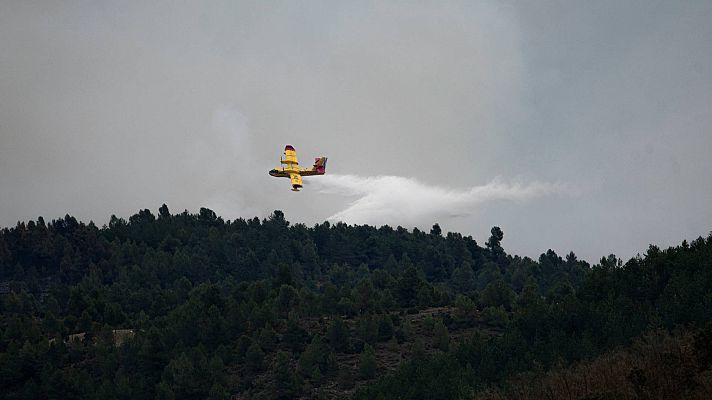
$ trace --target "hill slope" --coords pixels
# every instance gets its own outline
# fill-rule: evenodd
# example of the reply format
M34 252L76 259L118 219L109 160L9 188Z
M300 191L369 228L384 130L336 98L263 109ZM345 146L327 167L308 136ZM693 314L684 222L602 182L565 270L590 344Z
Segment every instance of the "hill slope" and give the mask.
M320 224L310 227L289 224L279 210L267 219L225 221L210 210L172 215L164 205L156 215L145 209L125 220L115 217L102 229L67 217L47 223L41 219L0 230L0 386L8 398L70 397L89 398L334 398L352 394L360 398L458 398L506 381L522 371L565 365L609 351L654 328L699 327L712 317L712 236L663 251L651 246L645 256L623 263L611 255L592 267L571 253L563 258L550 250L535 260L508 255L502 247L503 233L497 227L483 248L472 239L452 232L443 237L437 225L428 233L400 228Z

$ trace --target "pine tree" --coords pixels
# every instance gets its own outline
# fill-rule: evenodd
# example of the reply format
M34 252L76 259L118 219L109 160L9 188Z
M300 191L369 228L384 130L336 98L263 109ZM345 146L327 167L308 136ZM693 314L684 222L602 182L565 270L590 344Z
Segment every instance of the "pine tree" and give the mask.
M335 350L341 352L345 352L348 348L349 332L348 328L344 322L339 316L335 316L328 327L326 336L328 340L331 347Z
M377 365L374 348L366 343L364 350L361 354L359 358L359 375L360 379L370 379L374 377L377 369Z
M258 343L253 343L247 350L245 356L245 366L246 370L250 373L256 373L262 371L264 367L264 359L265 355Z
M447 328L442 321L436 321L433 332L434 347L445 352L448 351L450 342L449 333Z
M273 398L278 399L292 399L299 395L300 389L299 379L295 373L292 364L292 360L288 353L280 351L276 355L273 369L274 371L274 383Z

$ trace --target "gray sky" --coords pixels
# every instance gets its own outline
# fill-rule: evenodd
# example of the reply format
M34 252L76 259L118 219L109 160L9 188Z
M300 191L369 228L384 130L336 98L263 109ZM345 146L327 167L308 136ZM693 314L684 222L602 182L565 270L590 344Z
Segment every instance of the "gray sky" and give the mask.
M125 218L145 207L155 211L164 201L173 212L209 207L227 218L262 216L281 208L290 221L310 224L328 219L360 223L429 227L436 221L445 229L471 234L482 244L495 224L505 231L504 247L510 252L534 257L550 248L562 254L571 250L591 263L612 252L626 258L646 250L649 243L667 246L710 233L712 218L712 2L599 1L365 2L228 2L58 2L0 1L0 227L40 216L50 219L69 214L104 225L112 213ZM322 155L330 157L326 177L306 178L303 192L290 192L288 181L268 177L286 143L296 146L302 164Z

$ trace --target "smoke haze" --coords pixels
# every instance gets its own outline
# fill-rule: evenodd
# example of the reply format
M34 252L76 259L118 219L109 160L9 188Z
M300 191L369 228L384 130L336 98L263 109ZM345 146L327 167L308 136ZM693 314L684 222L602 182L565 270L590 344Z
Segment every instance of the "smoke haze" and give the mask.
M433 221L444 221L451 218L459 218L473 214L481 204L493 201L524 201L537 197L564 192L564 186L538 182L515 182L509 183L496 179L484 185L463 189L451 189L443 187L426 185L413 178L393 176L362 177L351 175L326 175L318 179L310 180L314 186L323 193L334 194L355 198L343 209L330 216L329 220L355 224L367 224L371 225L388 224L394 226L400 225L406 227L422 227Z
M40 2L7 0L0 9L0 227L41 216L48 220L68 214L103 225L112 213L122 217L166 203L173 212L209 207L227 218L265 216L279 208L290 221L311 224L330 218L376 224L401 223L428 229L435 223L485 242L493 225L502 227L506 251L534 257L551 248L561 255L570 251L592 262L610 253L629 258L653 243L664 247L708 233L712 227L712 157L708 154L712 144L712 2L614 1L480 2L322 1L284 2L221 1L189 2ZM305 179L305 190L292 194L287 180L268 177L286 143L294 145L303 164L318 156L330 157L326 176Z

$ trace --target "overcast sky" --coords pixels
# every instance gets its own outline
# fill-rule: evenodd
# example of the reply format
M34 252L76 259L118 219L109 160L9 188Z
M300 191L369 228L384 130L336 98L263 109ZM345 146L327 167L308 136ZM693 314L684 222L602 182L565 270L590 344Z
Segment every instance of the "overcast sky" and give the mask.
M429 2L303 1L125 2L0 0L0 227L41 216L48 220L68 214L103 225L112 214L126 218L144 207L155 212L163 202L174 212L210 207L226 218L262 216L281 208L289 221L311 224L326 220L427 228L437 221L445 231L459 231L484 244L493 225L502 227L507 252L535 257L550 248L561 254L571 251L592 263L610 252L627 259L651 245L667 246L709 234L712 223L712 1L505 1ZM294 145L304 165L317 156L329 156L327 176L306 178L303 192L290 192L288 180L269 177L286 143Z

